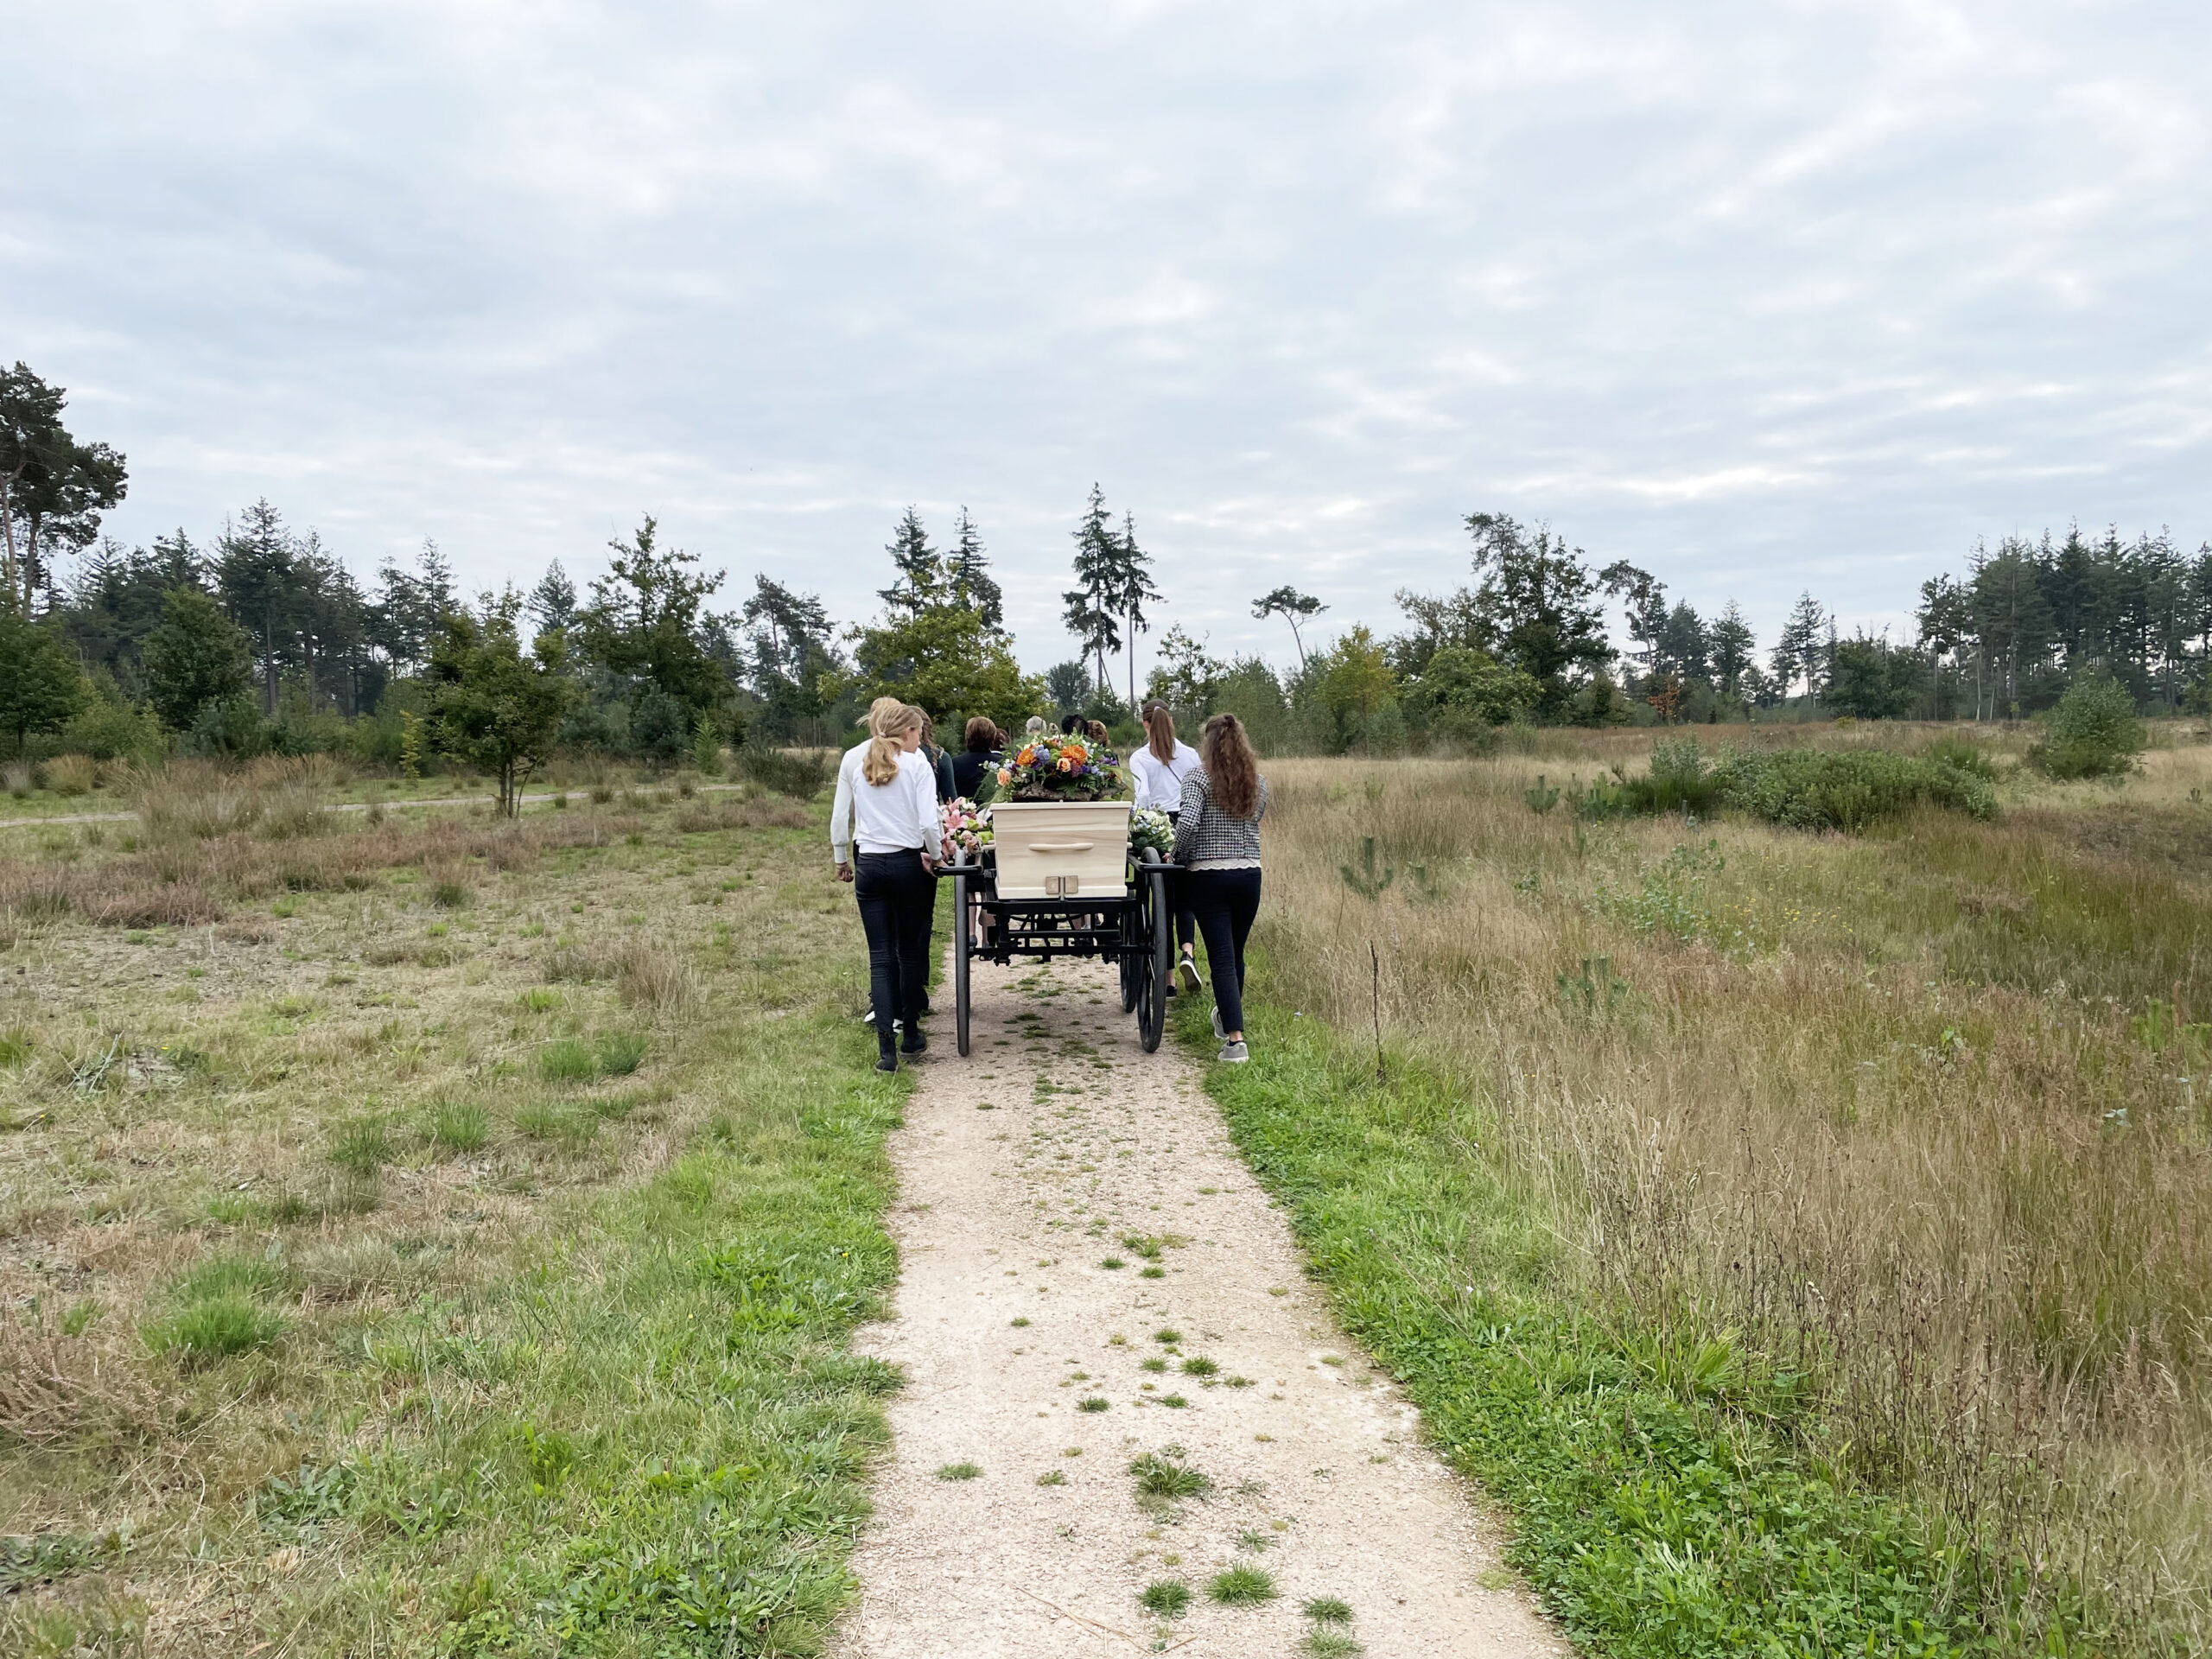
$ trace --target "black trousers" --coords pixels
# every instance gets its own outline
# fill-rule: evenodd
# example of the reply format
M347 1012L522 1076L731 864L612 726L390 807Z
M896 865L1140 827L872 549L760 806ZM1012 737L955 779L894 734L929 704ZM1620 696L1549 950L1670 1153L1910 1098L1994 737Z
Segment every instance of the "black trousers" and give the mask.
M855 881L856 898L868 945L872 1001L880 1046L887 1050L893 1043L892 1020L902 1020L909 1034L916 1033L926 991L936 883L916 849L888 854L858 854L855 863Z
M1185 895L1205 945L1217 1007L1224 1032L1239 1032L1243 1027L1244 948L1259 906L1262 873L1256 868L1219 870L1192 870L1185 873Z

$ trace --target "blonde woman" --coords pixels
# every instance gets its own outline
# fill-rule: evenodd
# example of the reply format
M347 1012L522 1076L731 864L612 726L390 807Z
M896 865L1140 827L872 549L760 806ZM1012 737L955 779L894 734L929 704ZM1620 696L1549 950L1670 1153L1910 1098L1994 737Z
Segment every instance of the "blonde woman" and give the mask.
M1231 714L1216 714L1202 727L1199 749L1203 769L1186 775L1176 826L1175 861L1183 866L1185 897L1205 942L1215 996L1214 1028L1224 1043L1217 1058L1230 1064L1249 1060L1243 1025L1244 947L1260 903L1262 880L1259 824L1267 806L1268 787L1240 720Z
M929 936L935 900L935 869L944 843L934 771L919 753L925 718L920 709L905 704L871 722L874 732L860 765L851 806L853 859L838 861L838 879L852 880L868 946L872 1001L879 1043L878 1071L896 1071L899 1053L917 1057L928 1046L919 1027L927 985Z
M1171 710L1163 703L1155 700L1147 704L1141 715L1148 742L1131 754L1128 766L1135 782L1135 807L1162 810L1173 822L1179 820L1184 779L1200 767L1200 758L1196 750L1178 740ZM1184 901L1179 871L1168 878L1179 944L1179 974L1184 989L1195 994L1201 987L1193 954L1194 918Z

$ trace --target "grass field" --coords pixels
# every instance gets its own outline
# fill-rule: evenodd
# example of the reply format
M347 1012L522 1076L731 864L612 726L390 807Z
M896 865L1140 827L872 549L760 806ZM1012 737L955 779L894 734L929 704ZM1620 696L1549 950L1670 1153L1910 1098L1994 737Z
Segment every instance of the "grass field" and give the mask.
M872 1046L849 1017L862 977L847 893L827 881L812 818L789 803L666 788L497 822L478 811L362 817L263 810L243 834L92 825L10 831L0 871L0 1650L15 1653L810 1653L846 1593L845 1548L866 1507L860 1477L883 1435L877 1400L896 1380L842 1344L895 1270L878 1217L888 1188L880 1148L902 1091L867 1070Z
M1471 763L1274 764L1257 1065L1217 1081L1250 1155L1290 1192L1355 1330L1412 1376L1523 1520L1522 1564L1586 1637L1622 1652L1752 1651L1763 1630L1791 1651L1838 1650L1917 1619L1932 1647L1986 1640L2017 1651L2204 1650L2212 1630L2212 1147L2203 1115L2212 1039L2212 749L2164 748L2124 786L2005 785L1999 822L1924 812L1847 839L1726 820L1575 821L1542 791L1623 758L1627 738L1541 733L1529 753Z

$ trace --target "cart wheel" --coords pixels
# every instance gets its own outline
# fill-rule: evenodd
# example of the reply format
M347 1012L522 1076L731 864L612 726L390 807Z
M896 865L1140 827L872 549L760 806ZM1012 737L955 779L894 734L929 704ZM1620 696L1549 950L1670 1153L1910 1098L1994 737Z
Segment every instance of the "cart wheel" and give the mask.
M974 947L968 907L968 886L965 874L956 871L953 879L953 907L956 918L954 965L954 992L957 1046L959 1055L966 1058L970 1052L970 960Z
M1156 1052L1164 1033L1173 953L1173 918L1166 901L1166 872L1155 867L1146 871L1152 926L1146 942L1147 951L1138 963L1141 976L1139 1019L1141 1038L1145 1052Z

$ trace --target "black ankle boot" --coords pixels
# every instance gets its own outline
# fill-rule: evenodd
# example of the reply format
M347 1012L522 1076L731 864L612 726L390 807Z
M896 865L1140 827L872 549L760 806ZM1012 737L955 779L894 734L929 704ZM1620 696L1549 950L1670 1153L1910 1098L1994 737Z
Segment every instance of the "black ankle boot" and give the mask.
M897 1054L893 1044L887 1037L880 1046L879 1058L875 1068L879 1072L892 1073L898 1070Z
M916 1027L910 1027L906 1033L900 1048L902 1053L909 1057L919 1055L927 1049L926 1035Z

